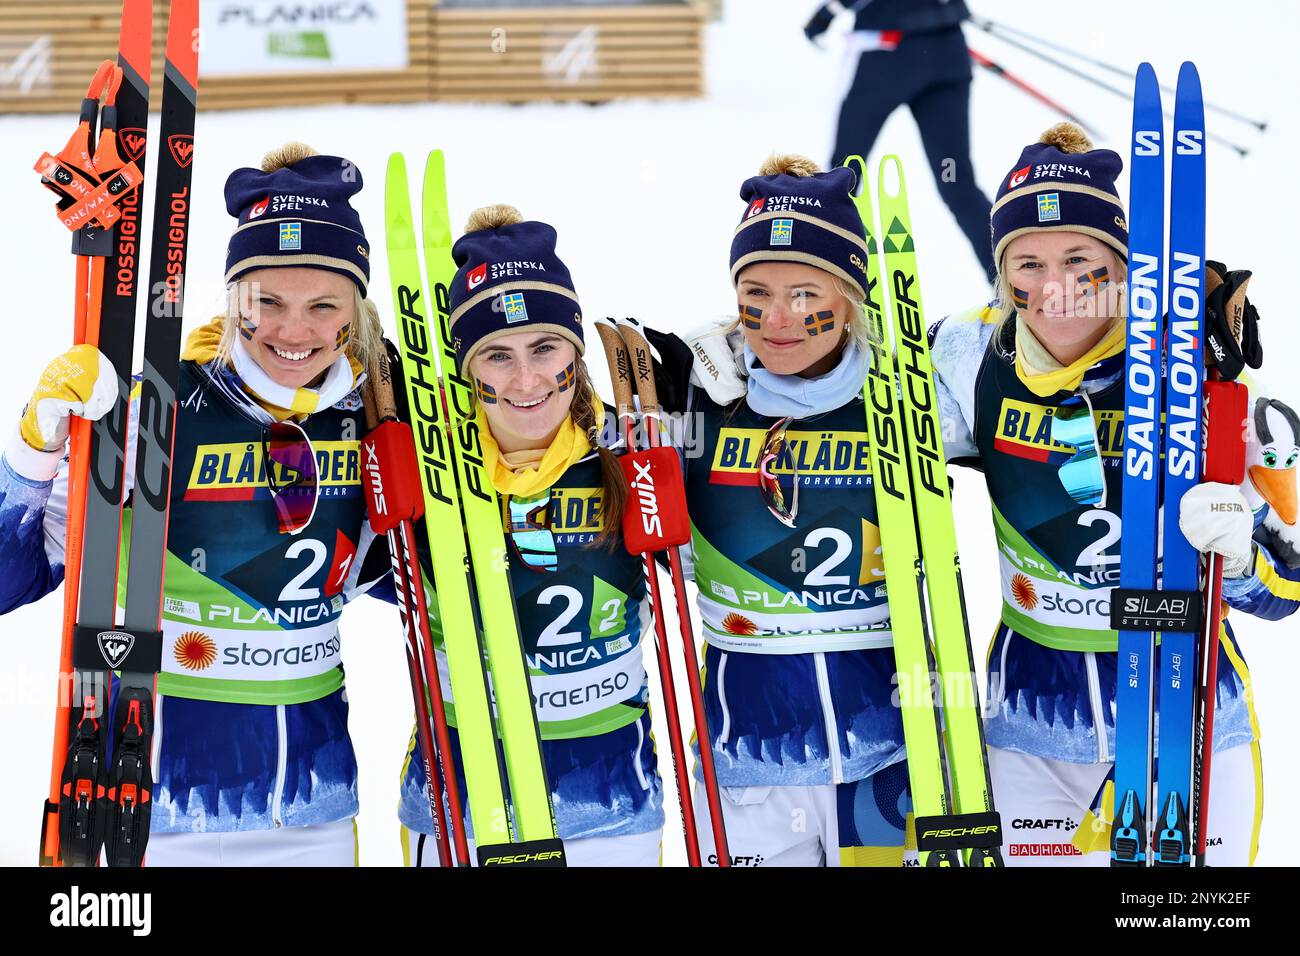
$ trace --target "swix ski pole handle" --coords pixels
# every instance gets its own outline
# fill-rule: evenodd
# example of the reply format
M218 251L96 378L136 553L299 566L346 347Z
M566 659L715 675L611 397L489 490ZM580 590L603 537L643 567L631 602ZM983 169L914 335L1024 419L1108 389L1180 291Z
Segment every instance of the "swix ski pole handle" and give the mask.
M613 318L597 318L595 324L604 348L610 372L620 426L634 415L631 357Z
M367 388L363 390L363 400L366 404L367 426L373 428L383 421L399 419L393 391L391 364L386 349L381 342L367 364ZM374 418L372 421L372 402Z
M635 318L627 317L619 320L618 325L619 331L631 355L633 381L643 416L651 416L658 420L660 410L654 377L652 353L648 342L644 335L642 324ZM659 443L652 441L652 446Z

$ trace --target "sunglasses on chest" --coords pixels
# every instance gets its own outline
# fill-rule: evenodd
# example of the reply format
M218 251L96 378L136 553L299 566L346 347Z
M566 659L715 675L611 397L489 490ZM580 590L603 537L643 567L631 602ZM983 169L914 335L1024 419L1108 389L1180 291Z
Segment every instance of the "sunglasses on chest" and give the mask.
M304 429L297 423L285 420L262 426L261 441L268 485L277 514L280 534L298 534L310 524L318 503L318 470L314 449Z

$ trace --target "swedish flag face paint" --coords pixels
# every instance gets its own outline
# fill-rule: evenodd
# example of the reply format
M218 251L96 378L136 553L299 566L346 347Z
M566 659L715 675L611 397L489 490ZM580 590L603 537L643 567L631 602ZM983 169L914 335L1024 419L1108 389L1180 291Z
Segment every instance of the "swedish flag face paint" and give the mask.
M251 342L258 326L256 322L250 318L241 314L239 317L239 331L241 336L247 341Z
M1086 297L1096 297L1109 281L1108 267L1103 266L1078 276L1077 280L1079 293Z
M1013 306L1017 309L1028 309L1030 295L1028 291L1012 287L1011 289Z
M556 380L558 388L558 392L564 392L573 387L575 381L576 371L576 363L571 362L561 372L556 375Z
M477 384L477 396L480 403L487 405L496 405L498 401L496 389L492 386L478 380Z
M336 334L336 338L334 350L337 351L344 349L350 341L350 334L351 324L350 322L343 325Z
M830 332L835 328L835 316L833 311L827 310L806 315L803 319L805 329L811 337Z
M763 312L756 307L745 305L739 305L739 312L741 321L745 328L752 330L757 330L761 329L761 321L763 317Z

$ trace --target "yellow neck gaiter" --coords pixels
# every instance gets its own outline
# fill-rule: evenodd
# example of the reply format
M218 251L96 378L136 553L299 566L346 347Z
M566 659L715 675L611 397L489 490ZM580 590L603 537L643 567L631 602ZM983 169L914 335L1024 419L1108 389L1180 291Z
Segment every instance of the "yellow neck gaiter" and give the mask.
M492 434L482 404L476 409L476 419L480 432L484 464L497 493L526 498L533 496L553 486L569 467L589 454L592 448L588 436L574 425L571 416L566 417L557 434L546 449L528 449L507 453L501 451ZM598 399L594 402L597 431L603 426L604 410Z
M1063 366L1047 350L1024 322L1017 319L1016 330L1016 370L1018 378L1037 396L1046 397L1063 390L1073 390L1078 388L1087 369L1103 359L1119 353L1124 347L1126 328L1122 320L1115 320L1111 328L1095 346L1069 366Z

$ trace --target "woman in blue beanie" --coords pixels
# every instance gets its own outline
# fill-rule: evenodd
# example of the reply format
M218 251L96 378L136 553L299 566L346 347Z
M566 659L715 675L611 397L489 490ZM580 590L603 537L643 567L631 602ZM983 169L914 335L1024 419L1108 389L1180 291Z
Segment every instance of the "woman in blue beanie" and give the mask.
M861 398L870 355L864 310L867 249L864 228L851 196L856 174L844 167L824 172L803 156L775 156L741 186L742 214L729 253L739 317L712 322L681 340L655 332L651 339L661 354L661 401L681 415L675 441L683 451L695 577L705 640L705 702L712 747L733 866L896 866L904 864L905 822L910 806L900 713L893 702L895 665L868 460L867 411ZM700 834L712 844L703 794L695 800Z
M626 553L620 532L627 487L615 455L600 443L606 421L613 422L594 390L585 364L582 312L569 270L556 252L556 230L543 222L525 221L514 207L497 205L475 211L452 252L458 267L450 292L450 321L459 372L474 388L484 465L507 510L506 532L512 551L508 572L524 646L558 832L569 866L656 866L660 863L663 792L650 731L647 677L640 642L650 620L641 560ZM437 865L436 854L427 846L432 829L421 758L413 734L401 792L402 840L408 865ZM454 761L464 791L463 765Z
M227 252L228 311L190 334L182 354L167 535L162 674L158 674L149 865L352 866L356 861L357 770L349 735L338 623L344 604L390 572L386 552L373 555L359 476L358 438L366 427L358 387L365 361L381 340L377 314L366 297L370 248L350 199L363 187L359 171L348 161L292 143L267 155L260 167L235 170L226 183L227 210L239 220ZM0 572L0 608L6 611L41 598L61 583L66 519L68 414L98 419L113 406L116 373L94 347L80 346L48 367L0 466L0 534L8 543ZM268 448L277 462L296 461L300 480L284 487ZM127 442L136 440L138 404L132 403Z
M1123 164L1114 151L1094 148L1078 127L1062 122L1026 148L1002 182L991 215L998 295L993 303L945 318L930 331L949 461L979 465L987 479L997 539L1003 602L1001 621L990 649L986 728L995 798L1004 821L1007 865L1108 865L1115 743L1116 640L1108 618L1111 589L1119 582L1128 239L1125 209L1115 186ZM1279 560L1265 521L1274 503L1235 486L1202 482L1185 496L1178 520L1184 534L1198 550L1224 556L1223 600L1232 609L1273 619L1294 613L1297 573ZM1248 865L1256 854L1261 807L1258 727L1249 696L1250 677L1225 620L1219 663L1207 863L1211 865ZM1083 413L1084 433L1067 444L1094 444L1093 468L1065 470L1050 427L1065 407Z

